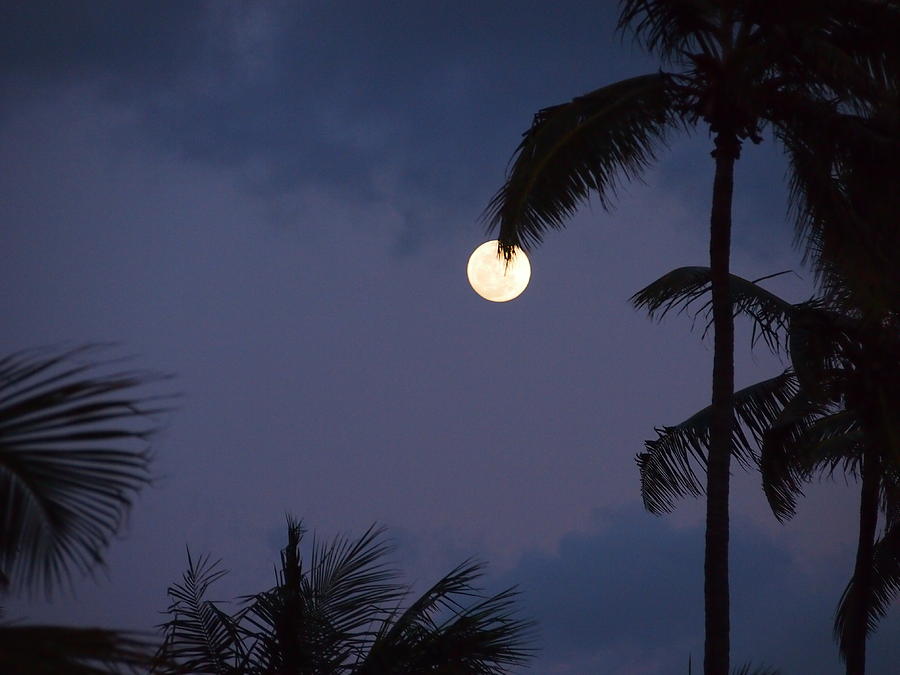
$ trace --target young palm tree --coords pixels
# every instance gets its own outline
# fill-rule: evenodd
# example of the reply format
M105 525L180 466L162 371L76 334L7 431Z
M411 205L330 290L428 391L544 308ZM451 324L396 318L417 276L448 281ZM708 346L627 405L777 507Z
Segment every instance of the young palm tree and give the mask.
M73 572L89 573L102 563L104 550L128 513L133 497L150 480L147 440L153 431L152 416L160 411L159 400L136 392L158 377L142 371L110 371L111 362L95 361L98 349L92 346L66 350L32 350L0 358L0 534L0 579L4 592L42 590L49 595L57 587L71 582ZM7 673L101 673L117 665L132 666L149 663L154 648L139 636L107 630L0 624L0 671Z
M673 131L704 124L713 136L714 177L710 221L710 259L714 340L711 425L706 487L707 505L705 556L705 674L727 675L729 667L728 510L733 381L733 320L728 286L734 166L744 141L760 142L764 125L785 132L799 119L815 116L819 103L841 101L850 106L862 105L872 94L873 80L890 78L897 63L895 37L900 27L900 7L892 0L800 0L774 3L761 0L622 0L619 28L633 30L646 47L678 70L630 78L538 112L518 148L507 179L485 212L490 227L499 229L500 250L509 258L517 245L526 249L540 241L547 228L561 229L583 200L596 193L602 206L609 207L618 179L638 176Z
M280 571L273 589L244 598L244 606L232 615L204 597L209 587L226 573L206 557L190 562L181 582L170 587L169 621L161 626L165 637L159 655L170 663L155 670L160 673L213 673L217 675L259 674L276 675L419 675L423 673L498 674L529 659L532 623L516 618L513 606L515 592L511 589L485 597L474 584L481 574L482 565L467 562L457 567L404 608L405 587L396 582L396 572L383 561L390 549L381 539L382 531L371 528L356 540L338 538L326 546L314 541L308 566L304 566L299 546L304 533L300 523L288 518L288 545L282 550Z

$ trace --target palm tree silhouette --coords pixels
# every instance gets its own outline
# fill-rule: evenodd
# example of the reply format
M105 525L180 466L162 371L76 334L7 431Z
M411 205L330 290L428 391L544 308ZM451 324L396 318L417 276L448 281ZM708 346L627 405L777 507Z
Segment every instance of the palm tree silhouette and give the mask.
M274 588L243 598L244 605L232 615L204 597L210 586L227 573L205 555L196 561L190 556L182 581L169 587L169 621L162 625L164 640L158 655L169 663L154 670L159 673L190 673L292 675L418 675L422 673L487 674L508 672L507 667L525 663L531 656L532 623L515 617L513 588L487 597L475 585L483 570L479 563L463 562L404 608L407 589L396 581L397 572L383 560L391 549L382 539L383 530L371 528L355 540L339 537L326 545L313 541L308 565L304 565L299 546L305 532L300 523L288 517L287 540Z
M759 0L622 0L618 28L633 31L646 47L680 69L627 79L538 112L517 149L507 179L485 210L490 229L499 228L500 250L509 258L517 245L525 249L540 242L547 229L560 229L589 194L596 193L602 206L609 208L619 180L639 176L671 133L704 123L713 137L714 174L710 226L711 307L714 342L710 436L706 485L707 507L704 568L705 644L704 672L708 675L727 675L729 668L729 603L728 566L730 446L734 424L732 414L734 333L729 281L733 171L744 141L760 142L764 125L770 125L779 137L800 121L816 116L820 104L860 106L872 96L876 80L892 77L897 63L896 31L900 28L900 9L895 2L831 0L770 3Z
M900 339L900 232L900 197L896 188L900 173L900 98L897 87L889 82L867 116L837 115L809 128L801 124L786 138L794 168L794 190L801 198L800 220L823 291L827 311L811 315L813 320L793 330L792 359L802 389L764 442L762 459L775 455L773 478L788 476L770 498L773 508L784 506L783 515L792 514L793 502L778 500L799 490L800 480L817 465L808 466L810 460L841 465L861 481L858 547L853 575L839 607L834 629L849 675L865 673L866 639L900 588ZM879 509L885 514L885 531L877 542Z
M897 415L900 410L900 331L891 322L879 325L862 318L861 313L844 314L821 300L792 305L749 281L732 276L732 300L738 311L751 317L759 333L773 349L789 345L792 367L780 375L736 392L732 401L737 421L731 450L744 467L757 466L761 472L764 491L776 517L782 522L793 516L805 483L840 470L859 480L861 494L857 553L853 573L836 611L835 635L850 675L865 673L865 642L900 591L900 450ZM659 438L647 442L645 451L637 456L645 505L653 512L669 511L680 496L703 494L695 469L704 464L709 443L711 410L707 407L681 424L656 430ZM635 295L635 304L657 314L687 309L708 294L710 274L708 268L682 268L667 275ZM885 528L880 538L876 536L879 510L884 514ZM830 289L837 291L837 281L832 275Z
M102 356L102 349L97 345L67 349L34 349L0 358L0 527L0 579L5 593L42 591L49 596L60 587L70 585L74 574L90 573L103 564L103 554L112 537L118 532L137 492L150 481L148 441L155 428L153 418L164 409L163 399L141 392L160 377L150 372L121 370L121 365ZM149 665L155 648L140 636L105 629L3 624L0 628L0 670L5 673L100 673L116 666Z

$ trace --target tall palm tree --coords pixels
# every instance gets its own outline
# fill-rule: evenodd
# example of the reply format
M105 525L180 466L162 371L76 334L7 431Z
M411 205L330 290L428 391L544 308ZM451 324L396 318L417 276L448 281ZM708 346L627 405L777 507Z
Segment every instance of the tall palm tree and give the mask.
M853 575L839 605L834 631L849 675L864 674L866 640L900 588L900 537L900 425L900 341L897 330L873 332L872 325L823 312L806 327L798 327L800 341L815 332L814 344L795 350L792 360L797 371L799 388L764 436L760 458L764 488L775 515L781 520L793 515L797 495L802 495L802 485L822 470L831 473L840 468L860 481L858 540ZM884 515L884 532L880 539L877 533L880 510Z
M774 3L761 0L621 0L619 29L633 30L644 46L678 69L627 79L538 112L518 147L506 181L489 204L485 215L491 229L499 228L500 250L509 258L518 246L526 249L540 241L547 228L560 229L585 199L595 192L604 208L610 206L618 180L640 175L672 132L703 124L713 136L714 172L709 240L714 340L711 425L706 488L707 505L704 572L705 638L705 675L727 675L729 663L728 509L733 387L733 323L729 289L733 171L744 141L760 142L766 124L778 131L788 130L797 118L815 115L818 104L838 102L859 107L871 96L875 79L892 77L896 62L895 36L900 28L900 8L894 0L800 0Z
M150 481L147 441L154 430L153 416L161 411L162 401L141 391L159 377L149 372L123 370L114 361L104 360L98 346L69 349L28 350L0 358L0 579L5 593L42 591L47 595L72 581L73 573L90 573L103 564L104 551L126 517L135 494ZM7 673L101 673L115 666L147 664L154 650L143 637L109 630L0 624L0 671Z
M900 584L897 570L900 560L895 531L900 506L897 481L900 470L900 264L900 196L897 191L900 167L900 91L894 82L886 81L865 117L843 114L796 125L785 138L793 168L793 189L799 200L798 221L830 312L810 328L796 332L810 345L792 356L806 394L793 408L794 416L779 421L778 430L768 444L776 454L783 442L795 449L809 435L832 434L812 446L844 444L846 467L860 477L861 493L859 539L853 577L842 602L835 630L850 675L865 673L865 639ZM884 511L886 532L876 544L879 507Z
M282 551L280 568L274 588L244 598L244 606L232 614L222 609L217 602L204 599L208 588L225 574L218 564L203 556L195 562L190 556L182 581L169 587L170 606L167 611L171 619L161 626L165 636L159 655L170 663L155 669L159 673L213 673L217 675L332 675L418 675L422 673L499 674L530 659L531 622L515 617L513 588L487 597L474 585L483 570L479 563L463 562L404 608L407 589L396 581L397 572L383 561L390 549L381 537L382 530L371 528L356 540L337 538L327 545L313 542L308 566L304 565L299 546L304 533L300 523L288 517L288 543Z

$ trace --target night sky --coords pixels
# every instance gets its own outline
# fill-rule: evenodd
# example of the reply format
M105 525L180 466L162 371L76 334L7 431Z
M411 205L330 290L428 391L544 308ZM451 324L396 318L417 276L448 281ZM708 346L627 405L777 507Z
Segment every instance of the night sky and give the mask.
M154 444L156 484L140 494L122 538L107 551L108 572L76 582L73 597L9 603L7 618L148 630L161 621L168 587L186 567L185 547L221 558L232 572L211 594L223 600L270 586L289 511L322 536L360 533L373 522L387 525L407 580L423 586L472 554L490 563L489 587L520 584L523 610L540 621L542 653L527 673L679 674L702 659L702 502L688 501L664 519L642 511L634 455L660 425L677 423L708 404L712 346L684 316L653 323L627 303L634 292L676 266L705 264L712 167L706 133L677 138L645 180L623 188L613 214L591 205L531 254L533 280L523 296L505 305L485 302L470 289L464 275L468 254L487 237L480 218L535 110L659 66L615 32L616 3L492 1L57 2L6 2L0 10L0 203L2 354L33 346L113 341L140 366L176 375L170 386L181 395ZM758 476L735 471L732 516L733 663L754 660L797 675L842 673L831 637L832 612L849 576L855 549L857 489L841 480L812 487L794 522L779 526L762 498ZM782 158L769 138L746 149L737 169L733 271L749 279L791 269L767 286L793 301L809 298L813 283L791 243ZM761 350L750 353L747 326L738 333L737 387L779 373L780 361ZM870 674L888 674L900 656L896 606L870 644Z

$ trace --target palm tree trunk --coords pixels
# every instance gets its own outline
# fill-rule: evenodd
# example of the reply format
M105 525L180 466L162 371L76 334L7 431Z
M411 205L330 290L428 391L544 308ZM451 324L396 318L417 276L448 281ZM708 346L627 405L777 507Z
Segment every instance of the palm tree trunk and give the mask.
M729 275L732 195L734 165L740 153L740 143L733 132L719 131L715 139L715 172L711 213L710 258L714 339L714 353L712 395L712 414L707 474L707 503L704 574L705 628L705 650L704 675L728 675L730 642L728 553L729 549L729 483L733 418L732 403L734 387L734 330Z
M867 619L872 593L872 572L879 503L879 471L877 462L871 453L865 453L863 458L861 496L859 522L859 538L853 577L853 583L856 597L848 617L847 639L845 649L847 675L864 675L865 671Z

